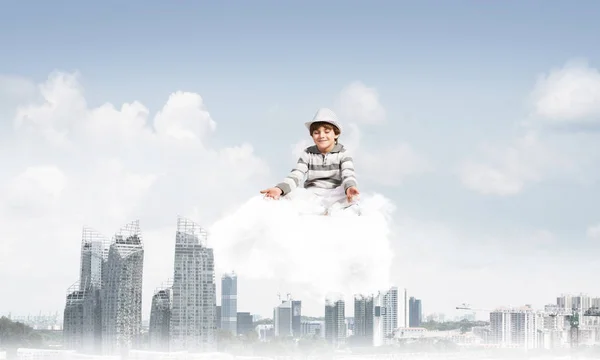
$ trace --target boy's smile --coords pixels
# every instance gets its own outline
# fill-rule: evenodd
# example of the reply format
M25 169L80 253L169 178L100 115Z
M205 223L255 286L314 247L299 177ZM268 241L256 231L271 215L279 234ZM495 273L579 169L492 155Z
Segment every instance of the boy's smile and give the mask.
M335 133L333 129L330 129L323 126L318 127L320 128L315 129L312 133L312 137L314 142L318 149L322 152L328 152L332 150L335 145L335 141L338 136Z

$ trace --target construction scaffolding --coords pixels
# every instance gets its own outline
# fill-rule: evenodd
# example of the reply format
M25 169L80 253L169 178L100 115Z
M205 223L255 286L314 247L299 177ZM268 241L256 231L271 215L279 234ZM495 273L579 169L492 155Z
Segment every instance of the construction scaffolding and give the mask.
M115 234L109 249L106 265L103 270L102 292L102 354L107 355L116 355L123 354L139 343L141 333L142 313L142 290L144 251L142 237L138 220L127 224Z
M103 263L107 260L109 240L103 235L97 231L88 227L84 227L82 231L81 253L80 266L80 283L81 289L90 287L99 288L101 287Z
M149 326L149 346L151 350L158 351L169 351L170 322L172 306L172 280L156 289L152 298Z
M101 342L101 314L100 291L102 283L102 273L106 257L108 240L103 235L91 228L84 227L82 233L80 259L80 277L78 281L68 288L63 319L63 338L65 348L75 350L84 353L95 353L100 350Z
M83 327L83 304L85 296L85 290L81 290L80 282L78 280L67 289L66 302L63 318L63 335L64 347L67 349L78 350L82 347L84 334Z
M170 324L170 351L177 351L183 350L192 351L210 351L216 349L216 290L213 249L206 247L207 241L207 232L197 224L190 220L182 217L178 217L175 244L175 254L172 293L172 304Z

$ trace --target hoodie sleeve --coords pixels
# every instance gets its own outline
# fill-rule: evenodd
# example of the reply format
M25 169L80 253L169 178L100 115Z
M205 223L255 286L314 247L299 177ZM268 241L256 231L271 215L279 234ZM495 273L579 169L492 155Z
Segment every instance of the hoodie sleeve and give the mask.
M342 185L345 191L350 187L357 186L357 182L355 174L354 164L353 160L352 155L348 150L345 150L340 153L340 168L342 181Z
M282 190L282 196L289 193L299 186L300 182L303 181L308 170L309 157L307 151L303 151L300 156L295 167L283 181L275 186Z

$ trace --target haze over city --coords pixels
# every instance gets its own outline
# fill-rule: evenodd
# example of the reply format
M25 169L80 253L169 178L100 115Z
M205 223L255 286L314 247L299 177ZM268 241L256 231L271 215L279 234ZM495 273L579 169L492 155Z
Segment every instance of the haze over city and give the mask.
M235 270L238 277L237 310L271 318L280 293L302 300L302 315L324 317L324 291L343 291L348 305L355 293L374 293L394 286L421 300L423 316L443 314L448 318L465 315L455 307L465 303L481 309L528 305L540 310L564 294L600 295L596 279L600 269L600 219L598 215L600 166L600 51L596 45L600 4L592 1L567 2L485 3L472 1L362 2L327 2L177 3L142 2L81 4L73 1L5 4L0 17L0 123L0 282L7 296L0 297L0 315L63 314L68 289L80 277L82 228L92 228L110 239L124 225L138 220L144 246L141 316L148 321L154 292L173 276L177 220L180 215L208 230L207 245L215 250L216 295L221 296L221 275ZM339 140L352 151L361 196L379 217L376 224L340 221L337 227L311 228L276 208L256 202L260 191L281 182L293 168L300 152L313 143L304 124L322 107L334 109L345 129ZM482 311L476 319L489 321L489 312ZM259 256L244 256L251 247Z

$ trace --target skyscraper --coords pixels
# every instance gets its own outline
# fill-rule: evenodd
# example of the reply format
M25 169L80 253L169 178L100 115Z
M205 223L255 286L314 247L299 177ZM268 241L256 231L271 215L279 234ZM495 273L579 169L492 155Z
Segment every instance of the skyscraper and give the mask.
M374 345L379 346L387 342L393 335L398 326L398 291L397 287L391 287L388 291L382 292L380 291L374 299Z
M373 340L373 331L374 309L373 296L356 295L354 301L354 331L353 335L356 342L362 344L372 344Z
M327 298L325 306L325 337L327 341L334 345L339 345L344 343L346 338L345 309L345 302L340 299L334 302Z
M170 324L170 350L175 351L183 350L194 351L211 350L215 348L216 338L216 288L214 270L214 260L213 249L206 247L207 232L198 225L187 219L178 217L175 245L175 252L174 271L172 291L172 306Z
M229 332L235 336L237 333L237 274L233 273L223 275L221 281L221 329Z
M292 301L286 300L274 308L274 315L273 319L274 325L274 335L277 337L289 337L293 336L292 321Z
M409 304L409 327L421 327L422 315L421 300L414 297L410 297Z
M116 355L123 354L138 344L141 328L143 266L144 252L141 233L138 220L126 225L115 234L108 255L106 266L103 270L104 279L102 290L102 352L107 355Z
M293 336L298 338L301 337L302 333L301 328L301 316L302 312L301 309L302 305L300 300L292 300L292 330Z
M69 288L64 313L63 321L64 345L66 349L71 349L86 353L99 353L101 349L101 334L102 330L101 323L102 318L100 292L103 280L102 275L107 258L107 251L108 239L93 229L84 227L82 234L80 262L80 276L78 281Z

